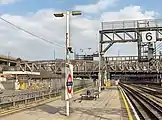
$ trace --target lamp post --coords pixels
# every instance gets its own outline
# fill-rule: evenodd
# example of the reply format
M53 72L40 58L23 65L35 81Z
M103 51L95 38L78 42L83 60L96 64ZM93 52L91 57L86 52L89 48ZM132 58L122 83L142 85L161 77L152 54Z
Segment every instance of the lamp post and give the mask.
M81 48L80 51L83 52L84 52L84 50L88 49L89 51L93 48ZM85 55L86 57L86 53L85 51Z
M81 15L81 11L67 11L65 12L60 12L54 13L54 16L57 17L62 17L66 16L66 62L70 63L69 62L69 52L72 52L72 47L70 45L70 15L74 16L79 15Z
M55 54L55 48L53 51L53 58L55 61L55 56L56 52Z
M70 45L70 15L74 16L81 15L81 11L67 11L65 12L60 12L54 13L54 16L57 17L62 17L66 16L66 63L70 63L70 57L69 53L74 53L72 51L72 47ZM69 116L69 111L70 103L69 99L67 100L66 101L66 115Z
M7 65L10 66L10 59L9 61L10 56L10 52L7 53L7 57L8 61L7 59Z
M120 55L120 50L118 50L118 58Z

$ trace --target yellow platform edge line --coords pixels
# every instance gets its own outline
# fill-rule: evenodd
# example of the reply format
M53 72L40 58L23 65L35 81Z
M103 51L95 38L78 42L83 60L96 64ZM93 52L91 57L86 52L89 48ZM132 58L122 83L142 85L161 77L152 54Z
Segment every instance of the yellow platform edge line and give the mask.
M122 98L124 102L128 115L129 120L133 120L133 118L131 114L129 106L125 96L123 93L123 92L119 86L119 89L122 96Z
M11 114L22 111L28 109L40 106L54 101L61 99L61 96L56 96L58 97L54 97L51 101L50 98L48 102L48 100L41 103L37 105L29 106L21 108L16 110L12 110L12 109L3 113L0 113L0 117L1 117ZM78 90L73 93L76 94L77 94L87 89L88 88L84 88L79 90Z

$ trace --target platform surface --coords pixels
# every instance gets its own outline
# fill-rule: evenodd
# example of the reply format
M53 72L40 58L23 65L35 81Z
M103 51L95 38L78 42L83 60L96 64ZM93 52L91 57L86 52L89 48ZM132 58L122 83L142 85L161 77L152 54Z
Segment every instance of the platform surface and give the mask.
M122 113L120 100L119 93L117 87L112 87L114 88L107 89L101 92L100 97L96 101L94 100L86 100L80 101L79 97L79 94L74 95L74 102L72 99L70 106L71 106L70 111L70 115L69 117L65 116L65 102L61 100L57 100L50 103L45 104L45 105L34 108L7 116L3 118L0 118L0 120L17 120L21 119L26 120L122 120Z

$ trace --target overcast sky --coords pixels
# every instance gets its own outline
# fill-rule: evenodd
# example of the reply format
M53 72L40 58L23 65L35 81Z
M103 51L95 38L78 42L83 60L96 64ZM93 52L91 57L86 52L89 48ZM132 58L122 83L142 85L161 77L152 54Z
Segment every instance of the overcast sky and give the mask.
M58 11L73 10L81 10L83 14L82 16L71 17L71 42L76 52L81 53L80 50L82 48L92 48L92 50L85 49L84 52L91 53L97 51L98 47L98 32L100 28L100 22L102 21L142 19L160 18L160 10L161 12L160 4L162 1L158 0L154 1L154 0L137 0L0 0L0 16L5 19L39 36L62 46L65 46L65 18L54 18L53 13ZM24 32L17 29L8 24L1 20L0 21L0 54L6 55L10 51L10 55L14 57L20 57L24 59L32 60L45 59L53 59L54 51L57 58L65 58L64 52L65 52L64 48L51 44L45 42ZM120 45L115 45L109 50L108 55L119 55L117 54L126 55L133 55L137 53L137 49L135 44L126 44L128 45L118 44Z

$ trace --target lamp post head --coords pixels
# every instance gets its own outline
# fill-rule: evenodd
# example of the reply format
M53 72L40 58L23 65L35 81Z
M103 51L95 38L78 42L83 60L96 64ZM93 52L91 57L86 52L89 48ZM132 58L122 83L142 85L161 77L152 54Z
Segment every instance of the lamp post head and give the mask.
M80 12L82 11L72 11L71 14L74 16L83 14Z
M56 17L64 17L64 13L62 12L59 12L52 14Z
M64 14L67 14L64 12L59 12L52 14L56 17L64 17ZM81 15L82 14L81 11L71 11L70 13L74 16Z
M88 50L91 50L93 48L88 48Z

